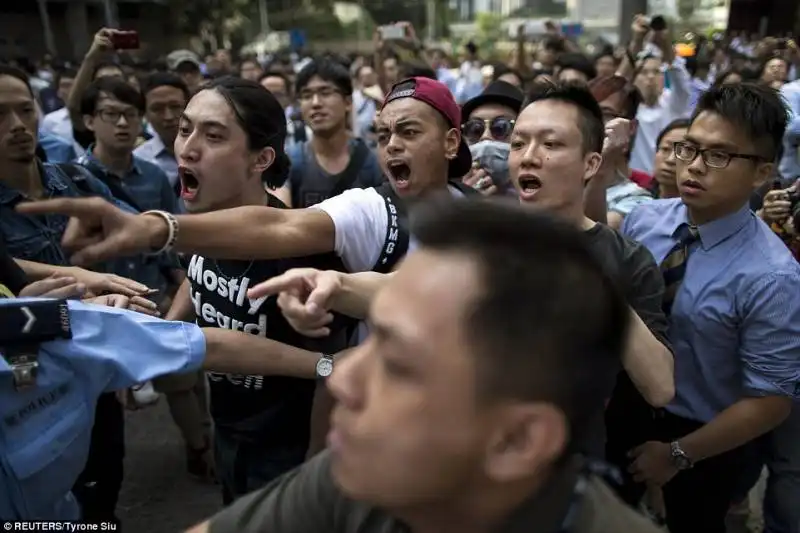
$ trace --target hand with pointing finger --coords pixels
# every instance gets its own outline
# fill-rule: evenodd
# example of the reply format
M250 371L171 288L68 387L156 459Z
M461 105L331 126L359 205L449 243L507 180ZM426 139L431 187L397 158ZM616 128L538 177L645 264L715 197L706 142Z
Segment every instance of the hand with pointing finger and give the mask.
M248 291L248 298L259 298L263 296L278 295L277 303L289 324L298 332L309 337L324 337L330 334L329 324L335 319L330 311L333 298L342 286L341 273L334 271L324 271L308 268L299 268L290 270L255 286Z
M156 249L166 242L168 231L167 223L158 216L129 214L103 199L96 198L62 198L40 201L20 203L16 208L19 212L31 215L58 214L71 217L62 239L63 248L72 253L71 262L78 265L89 265L113 258L130 256Z

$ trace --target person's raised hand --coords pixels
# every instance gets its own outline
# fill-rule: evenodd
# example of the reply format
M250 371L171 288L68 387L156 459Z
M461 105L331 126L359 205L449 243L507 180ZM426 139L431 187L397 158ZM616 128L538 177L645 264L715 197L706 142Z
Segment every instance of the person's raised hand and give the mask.
M324 271L308 268L292 269L281 275L274 277L251 288L248 292L248 297L252 299L267 296L278 295L277 302L285 318L296 331L308 337L324 337L330 334L329 324L334 320L330 310L333 298L342 287L341 274L335 271Z
M156 216L129 214L103 199L96 198L63 198L21 203L15 208L19 212L32 215L58 214L71 217L62 239L62 246L72 254L71 258L72 264L87 265L114 258L130 256L151 250L153 246L158 247L166 240L167 226L165 221ZM160 237L162 242L154 245Z

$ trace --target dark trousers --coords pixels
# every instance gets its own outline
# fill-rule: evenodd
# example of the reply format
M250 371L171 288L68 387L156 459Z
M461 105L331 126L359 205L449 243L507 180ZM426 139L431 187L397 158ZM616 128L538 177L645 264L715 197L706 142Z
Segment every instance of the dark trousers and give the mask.
M308 446L273 448L266 448L263 443L247 441L218 428L215 431L214 453L217 473L222 489L223 504L228 505L238 498L263 487L273 480L303 463Z
M110 521L119 524L115 511L123 478L124 442L124 417L123 408L113 393L107 393L100 396L96 407L94 425L92 429L90 449L87 464L73 487L73 491L82 509L82 520L89 522Z
M692 468L678 473L663 489L667 525L671 533L725 533L725 519L739 489L742 472L759 460L757 442L753 442L717 456L700 461ZM621 425L613 429L609 428L607 447L608 460L624 471L625 483L619 490L620 496L632 505L637 506L645 488L643 484L634 483L626 471L630 461L627 457L627 452L634 447L648 441L670 442L684 437L702 427L703 423L674 415L662 409L647 408L641 404L629 405L627 430L623 431ZM625 411L621 408L612 418L617 424L621 424L620 417Z

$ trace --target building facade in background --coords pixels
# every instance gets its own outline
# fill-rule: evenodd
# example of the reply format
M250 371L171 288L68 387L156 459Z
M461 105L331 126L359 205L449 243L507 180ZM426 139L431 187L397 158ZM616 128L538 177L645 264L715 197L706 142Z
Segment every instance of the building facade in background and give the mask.
M36 59L49 52L64 60L79 60L87 51L94 33L106 24L110 14L113 25L123 29L138 30L144 51L147 47L170 50L170 37L166 0L66 0L0 0L0 58L11 59L23 56ZM44 29L49 26L50 40ZM45 24L45 16L49 20L49 24Z

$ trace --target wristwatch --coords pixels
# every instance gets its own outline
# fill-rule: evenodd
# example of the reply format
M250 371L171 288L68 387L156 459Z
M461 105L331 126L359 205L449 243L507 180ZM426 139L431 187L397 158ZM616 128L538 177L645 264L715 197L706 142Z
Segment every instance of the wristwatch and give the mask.
M694 466L693 462L681 447L679 441L671 441L670 446L671 458L674 465L679 471L690 469Z
M331 355L325 354L320 354L320 358L316 365L316 374L318 379L326 379L332 374L334 366L334 359Z

